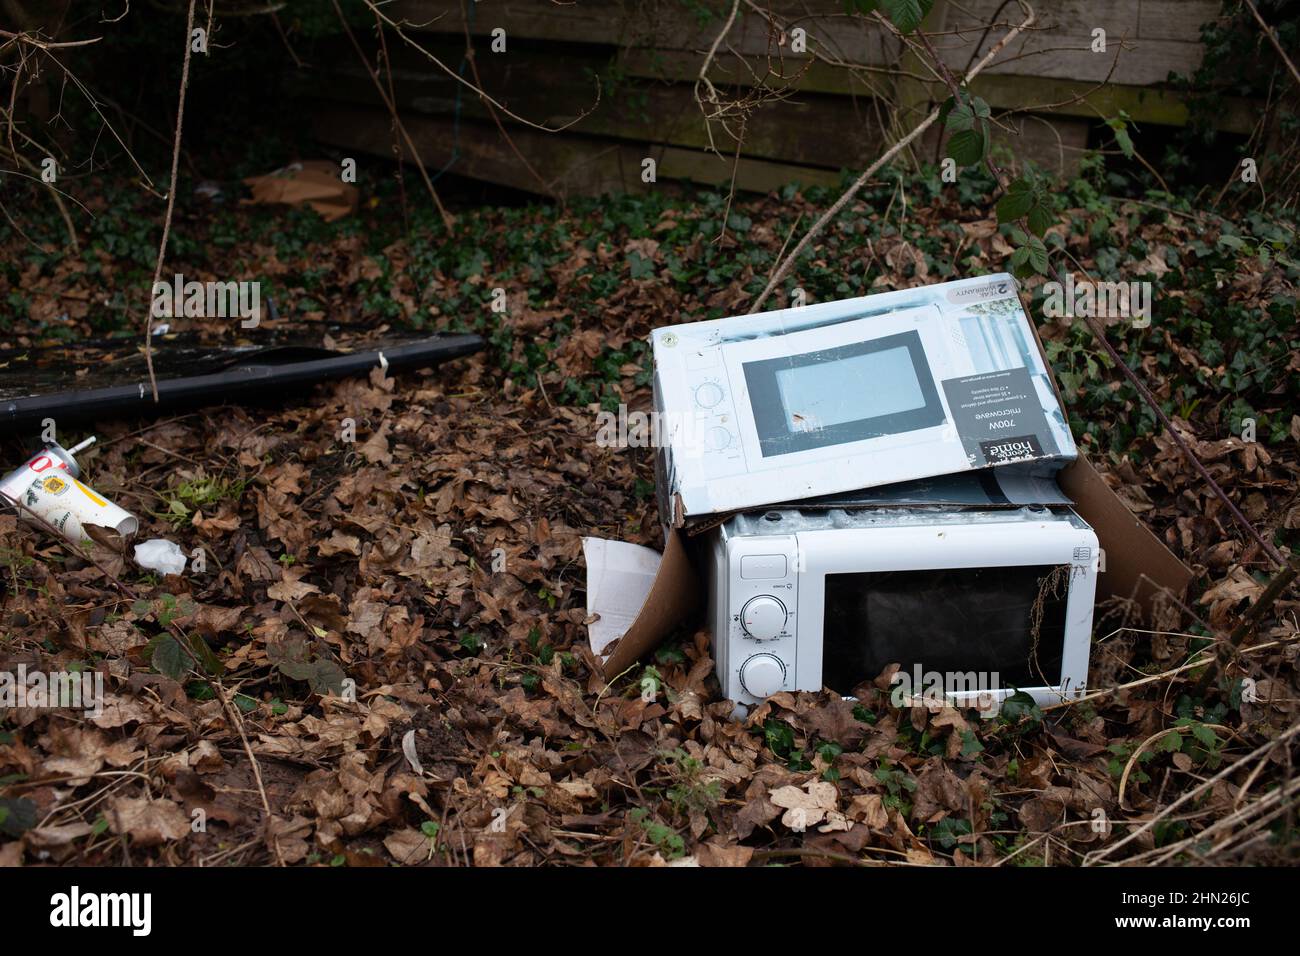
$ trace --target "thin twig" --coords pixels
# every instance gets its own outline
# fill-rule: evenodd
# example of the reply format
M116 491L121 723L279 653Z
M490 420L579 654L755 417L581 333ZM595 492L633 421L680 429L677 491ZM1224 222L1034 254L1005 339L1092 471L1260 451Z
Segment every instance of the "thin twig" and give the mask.
M418 168L446 229L450 232L454 226L454 220L443 204L429 176L417 149L400 118L396 106L395 100L391 98L379 79L377 70L372 69L351 28L347 21L337 0L332 0L335 11L352 45L390 114L393 123L404 140L414 162ZM377 25L382 29L379 14L376 10Z
M180 85L177 116L174 137L170 179L161 241L151 290L156 287L160 279L168 241L178 185L178 172L184 113L192 46L192 35L196 0L190 0L187 17L184 52ZM152 298L147 313L145 348L146 363L153 400L158 405L159 396L152 358L153 318Z
M917 138L937 120L940 110L937 106L922 122L887 151L861 174L855 181L813 225L796 246L779 265L765 288L748 310L749 315L757 312L815 236L833 219L872 176ZM964 82L968 83L976 76L1017 36L1031 25L1035 19L1034 11L1026 6L1027 16L1023 22L1006 33L964 77Z
M1278 39L1275 32L1262 18L1252 0L1244 0L1245 4L1249 9L1262 30L1283 61L1298 84L1300 84L1300 71L1285 52Z

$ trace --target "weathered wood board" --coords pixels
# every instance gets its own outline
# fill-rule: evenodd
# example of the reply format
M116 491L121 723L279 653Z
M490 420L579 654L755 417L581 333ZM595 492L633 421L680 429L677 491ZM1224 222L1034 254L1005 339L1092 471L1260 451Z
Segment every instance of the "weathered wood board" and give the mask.
M732 180L734 158L666 145L639 147L581 135L557 136L525 128L511 134L513 141L543 178L539 183L492 125L462 119L458 134L451 119L412 117L402 120L420 155L413 158L404 146L399 150L407 160L416 158L428 168L442 168L457 150L460 160L453 170L488 181L563 198L612 192L636 192L653 188L641 178L645 158L655 159L657 180L679 180L721 186ZM324 104L312 112L315 137L334 146L392 157L394 148L391 124L385 113L365 108ZM793 182L809 185L835 185L840 179L838 172L741 157L734 170L737 189L766 193Z
M860 169L948 94L946 88L881 24L845 15L842 0L785 0L767 5L771 20L742 2L706 73L724 101L745 97L763 101L754 109L707 122L698 97L700 71L731 10L730 0L576 0L570 3L515 0L394 0L381 8L407 41L388 34L396 103L427 165L440 167L452 156L451 136L459 156L454 172L517 187L566 195L641 188L641 160L655 157L660 178L716 183L734 182L741 189L769 189L788 181L834 183L841 169ZM1218 16L1218 0L1037 0L1035 24L971 85L994 109L1002 131L995 137L1017 157L1069 172L1089 145L1089 130L1123 110L1138 124L1182 125L1188 110L1166 82L1171 72L1190 75L1201 59L1200 25ZM372 82L348 44L341 43L308 85L322 138L338 146L392 155L392 124ZM949 68L960 74L1022 16L1019 4L993 0L938 0L924 26ZM546 169L544 187L503 138L486 103L452 75L472 76L464 67L468 35L483 87L499 105L497 116L534 169ZM1229 97L1217 121L1222 129L1241 134L1256 121L1255 103ZM912 159L931 162L941 156L941 132L934 128L909 151Z

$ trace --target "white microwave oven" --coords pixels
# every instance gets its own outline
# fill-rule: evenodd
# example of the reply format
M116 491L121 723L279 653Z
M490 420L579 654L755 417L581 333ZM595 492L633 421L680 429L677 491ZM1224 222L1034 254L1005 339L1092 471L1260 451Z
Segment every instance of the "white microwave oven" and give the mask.
M708 534L705 551L709 585L709 621L716 672L725 695L738 705L753 705L779 691L831 689L847 697L894 664L920 697L923 687L943 686L943 697L958 705L987 707L1023 690L1044 706L1081 696L1086 684L1099 549L1095 532L1068 508L1032 507L970 510L924 507L817 511L793 508L736 514Z
M655 413L659 416L657 475L662 520L676 527L709 515L1011 463L1037 475L1050 475L1076 456L1076 448L1012 277L1001 274L767 313L664 327L652 332Z

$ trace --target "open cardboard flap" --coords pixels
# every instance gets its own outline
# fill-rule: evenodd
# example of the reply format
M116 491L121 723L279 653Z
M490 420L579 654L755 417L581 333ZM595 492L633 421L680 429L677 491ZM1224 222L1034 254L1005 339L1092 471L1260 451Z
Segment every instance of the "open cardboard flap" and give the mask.
M587 615L600 615L589 627L589 642L607 677L612 679L655 647L698 608L702 588L687 555L680 531L667 528L664 555L639 545L589 537L582 539L587 571Z
M1136 600L1144 613L1150 615L1155 598L1166 588L1175 598L1182 599L1194 573L1182 562L1131 512L1083 454L1059 473L1059 485L1075 503L1074 510L1095 529L1104 554L1104 572L1097 575L1097 603L1115 595Z
M584 547L588 570L588 613L601 615L588 632L597 660L612 646L602 665L610 680L655 647L695 612L703 590L688 557L681 528L665 528L665 548L660 561L652 550L635 545L586 537ZM1058 473L1059 488L1073 502L1075 511L1094 528L1105 556L1105 571L1097 576L1097 602L1113 596L1135 600L1144 614L1150 614L1156 596L1166 589L1181 600L1194 574L1123 503L1081 451L1077 458ZM1034 321L1029 323L1046 367L1051 369ZM707 525L719 524L727 515L714 515ZM1062 408L1066 408L1057 383L1053 381Z

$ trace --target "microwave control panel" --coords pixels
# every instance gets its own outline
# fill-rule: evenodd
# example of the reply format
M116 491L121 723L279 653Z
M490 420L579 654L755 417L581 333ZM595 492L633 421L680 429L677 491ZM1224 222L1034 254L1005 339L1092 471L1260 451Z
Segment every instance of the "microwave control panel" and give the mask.
M740 439L734 400L719 346L689 350L683 357L686 385L691 397L689 431L685 436L687 448L699 454L707 478L717 478L746 473L746 464Z
M795 690L798 686L795 665L797 658L798 584L797 540L795 535L775 534L736 538L729 541L727 567L728 618L726 647L720 655L719 668L730 697L758 701L782 690Z

